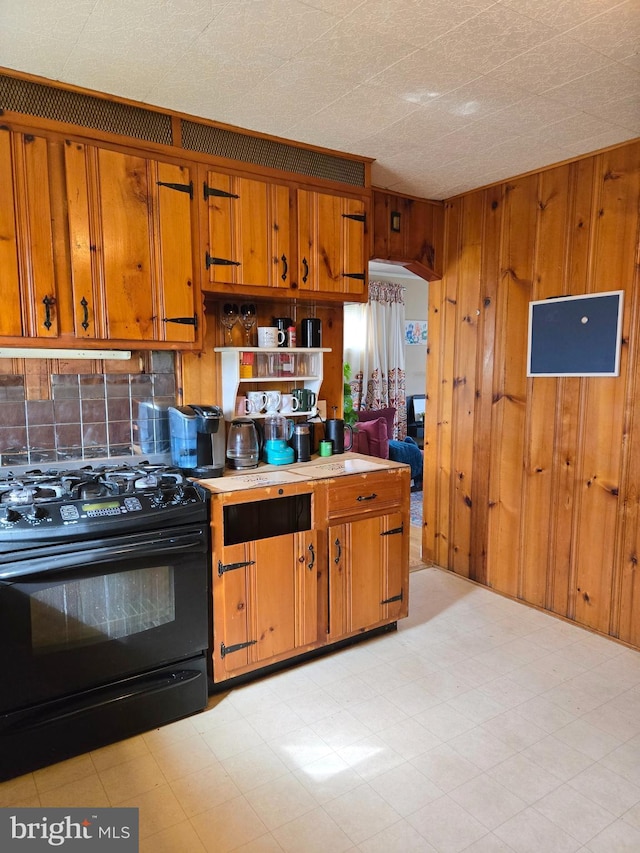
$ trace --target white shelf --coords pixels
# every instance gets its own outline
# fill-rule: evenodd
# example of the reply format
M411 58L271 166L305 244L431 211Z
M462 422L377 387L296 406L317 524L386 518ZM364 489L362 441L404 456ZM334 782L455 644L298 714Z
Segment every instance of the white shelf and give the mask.
M245 417L250 418L253 420L263 419L274 414L280 415L286 418L293 418L301 416L307 418L315 417L317 415L317 411L312 410L310 411L280 412L271 412L249 413L245 415L240 415L234 414L233 417Z
M215 347L214 351L221 354L222 362L222 406L225 419L228 421L239 416L235 414L237 392L244 386L269 384L282 386L283 391L297 387L305 387L314 392L318 397L323 378L323 353L331 352L331 348L275 347L241 347ZM282 373L278 376L274 371L266 375L240 377L240 358L242 353L272 354L293 357L296 362L298 358L311 358L308 366L313 371L300 376L295 373ZM285 417L312 417L317 413L313 411L298 411L285 413ZM252 417L263 419L267 413L261 413ZM262 361L260 373L264 368L264 361ZM258 363L253 366L257 371Z
M318 353L331 352L331 348L315 348L293 347L259 347L242 346L238 347L215 347L214 352L231 353L252 352L261 353L298 354Z
M308 381L316 381L319 377L316 375L301 376L293 375L285 375L283 374L278 376L258 377L239 377L238 381L240 384L245 383L269 383L278 382L296 383Z

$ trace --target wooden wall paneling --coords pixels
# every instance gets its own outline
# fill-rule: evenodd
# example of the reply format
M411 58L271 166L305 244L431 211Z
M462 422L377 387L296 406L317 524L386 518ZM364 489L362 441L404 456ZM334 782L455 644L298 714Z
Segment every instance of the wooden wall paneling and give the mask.
M51 360L26 358L28 359L21 360L24 377L25 395L26 400L48 400L52 397L51 393L50 376L53 371Z
M421 547L423 561L436 563L440 510L440 503L438 489L440 482L438 475L441 392L443 370L441 354L444 312L444 298L445 288L443 282L433 282L429 288L428 327L428 337L426 361L426 393L427 401L424 425L423 494L423 517ZM438 563L445 567L447 563Z
M178 406L192 403L213 404L222 405L222 394L221 375L213 347L223 345L224 340L222 328L218 318L218 305L212 301L206 301L205 306L202 335L203 345L201 352L176 352L176 385Z
M551 523L550 563L547 574L547 588L545 606L552 611L564 616L573 617L575 610L575 588L577 520L579 516L579 500L578 473L581 468L585 383L580 377L558 378L555 411L556 434L555 438L553 483L550 506L554 508ZM592 208L594 173L594 158L569 164L570 175L566 190L569 197L567 207L567 227L564 233L565 264L564 269L565 292L575 295L586 291L590 269Z
M423 272L423 277L430 275L430 280L442 277L442 249L443 241L444 211L441 203L428 201L410 201L411 219L411 229L408 235L407 244L408 252L405 257L416 260L417 264L413 264L413 272L417 269Z
M438 550L439 554L438 565L452 566L453 530L452 504L454 492L452 481L454 470L453 447L453 409L455 377L454 373L456 338L456 330L458 322L458 301L460 269L458 264L455 275L451 275L445 283L444 294L442 353L443 364L447 366L442 386L442 407L440 413L439 468L441 499L441 524L439 530ZM463 217L462 204L457 204L457 224L460 235L460 243L462 235Z
M474 464L471 488L472 516L470 577L479 582L487 583L487 536L489 513L489 486L491 466L493 395L493 380L495 353L496 319L500 258L503 201L503 187L495 186L485 191L481 197L484 207L483 238L483 249L480 261L480 312L478 334L479 340L476 371L476 410L473 439L474 451Z
M476 412L476 374L480 293L480 279L484 216L484 197L481 193L464 197L461 206L461 228L462 250L459 260L458 284L455 310L457 330L455 334L454 371L452 386L452 467L453 471L451 521L451 564L457 573L468 576L470 571L472 520L471 486L473 481L474 449L474 424Z
M305 317L318 317L322 323L322 345L331 349L330 353L324 353L323 360L323 381L321 386L319 399L327 400L327 417L333 417L333 406L337 407L338 417L342 417L343 413L343 305L333 303L313 303L306 309L303 304L297 308L298 328L299 335L299 320Z
M628 387L623 439L626 457L620 494L621 525L617 564L617 575L614 579L614 618L611 627L612 634L640 648L640 575L638 571L638 562L640 550L640 208L637 212L635 224L635 270L630 288L632 296L627 307L630 318ZM640 198L640 155L630 149L631 158L625 165L631 182L636 184L635 196ZM634 212L632 208L633 191L631 191L626 220L628 232L634 227ZM630 233L627 239L631 241L633 237Z
M594 196L593 242L590 291L624 288L626 299L623 323L623 342L619 377L590 378L585 381L587 385L584 438L584 468L582 472L579 541L577 559L575 619L605 633L610 631L612 597L621 532L622 515L619 511L619 495L627 485L621 482L628 443L625 433L625 401L628 397L627 378L628 341L631 329L630 318L634 296L631 288L637 259L637 221L640 192L640 169L630 147L601 154L596 160L598 182ZM612 435L619 438L612 442Z
M622 526L620 534L620 546L617 564L618 574L614 581L611 634L640 648L640 413L640 317L640 280L636 272L633 291L633 301L630 307L631 326L636 332L630 338L629 351L630 373L628 381L627 408L625 420L625 434L628 451L626 455L626 468L623 479L624 487L620 495L620 508L622 515ZM638 229L640 238L640 219Z
M554 531L558 514L549 514L554 484L554 450L557 421L556 399L560 380L552 377L542 377L528 380L528 393L522 513L522 558L519 597L539 606L545 606L549 567L556 560L553 553ZM570 167L563 168L540 174L537 213L537 234L532 299L538 300L562 294L565 289L564 269L566 257L566 232L568 220Z
M471 493L471 578L640 647L640 582L638 577L640 505L640 142L636 142L446 202L445 279L430 288L430 337L427 364L429 401L425 438L425 523L422 553L441 565L467 575L458 545L466 530L455 500L466 447L468 409L458 404L464 397L451 388L463 365L474 361L463 317L477 290L475 263L479 266L480 289ZM575 295L612 289L625 290L621 377L526 378L526 349L529 300L564 292ZM478 203L483 211L480 251L474 253L469 211Z
M494 416L492 424L494 454L491 463L491 504L489 532L490 568L488 583L502 592L515 596L519 593L519 578L521 555L521 521L523 485L523 462L527 393L526 366L528 304L531 298L536 229L537 189L537 175L532 175L507 185L503 215L501 286L498 299L496 355L496 370L494 374Z
M434 497L436 501L436 523L434 533L433 554L430 558L439 566L450 566L451 520L451 503L453 388L453 374L457 305L458 247L461 239L460 235L462 211L459 203L453 201L449 214L448 223L451 239L451 252L447 265L451 273L443 283L433 287L440 304L434 303L434 311L439 313L439 335L437 339L440 374L438 380L437 407L426 406L427 414L431 410L435 423L429 431L435 444L435 452L431 461L435 464L436 485Z

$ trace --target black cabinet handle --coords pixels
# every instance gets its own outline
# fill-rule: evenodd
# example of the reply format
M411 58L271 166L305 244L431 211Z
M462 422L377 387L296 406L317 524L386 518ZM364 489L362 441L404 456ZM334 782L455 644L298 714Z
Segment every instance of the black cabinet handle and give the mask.
M86 331L89 327L88 312L88 303L84 295L80 302L83 309L83 320L81 324L82 328Z
M339 538L336 538L335 542L333 543L336 545L337 549L337 554L335 558L334 559L335 564L338 564L340 562L341 558L342 551L341 550L341 544Z
M51 314L51 308L55 303L55 297L45 296L42 301L45 307L45 319L43 325L48 330L52 327Z
M309 271L309 266L307 261L305 257L304 259L303 257L302 262L304 269L304 273L302 279L304 284L305 283L306 283L308 279Z
M288 273L288 264L287 259L285 254L283 254L281 258L284 267L283 272L281 277L283 281L286 281Z
M311 557L310 561L307 567L310 571L313 570L315 563L315 552L313 544L311 543L308 547Z
M359 495L356 500L360 502L364 501L375 500L373 499L377 498L377 493L372 493L369 495Z

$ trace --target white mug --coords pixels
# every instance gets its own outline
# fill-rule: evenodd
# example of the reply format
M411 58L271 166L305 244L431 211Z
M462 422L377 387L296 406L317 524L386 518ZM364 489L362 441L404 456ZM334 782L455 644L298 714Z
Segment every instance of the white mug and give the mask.
M282 414L289 413L293 413L299 409L299 400L291 394L284 394L282 395L280 411Z
M286 333L276 327L258 327L258 346L262 348L272 347L276 347L285 342L286 338Z
M261 391L249 391L247 394L247 414L252 413L260 413L265 407L267 403L267 397L265 393Z
M281 402L281 393L276 390L271 390L266 392L266 411L271 414L275 413L279 410Z

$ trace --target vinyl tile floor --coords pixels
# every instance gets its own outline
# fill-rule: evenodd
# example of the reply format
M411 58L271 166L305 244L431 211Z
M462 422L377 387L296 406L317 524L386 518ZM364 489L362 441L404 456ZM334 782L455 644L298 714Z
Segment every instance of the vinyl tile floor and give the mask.
M411 573L410 615L396 631L212 697L206 712L1 784L0 806L138 806L142 853L202 853L290 851L294 853L412 853L640 853L640 653L507 599L433 566Z

